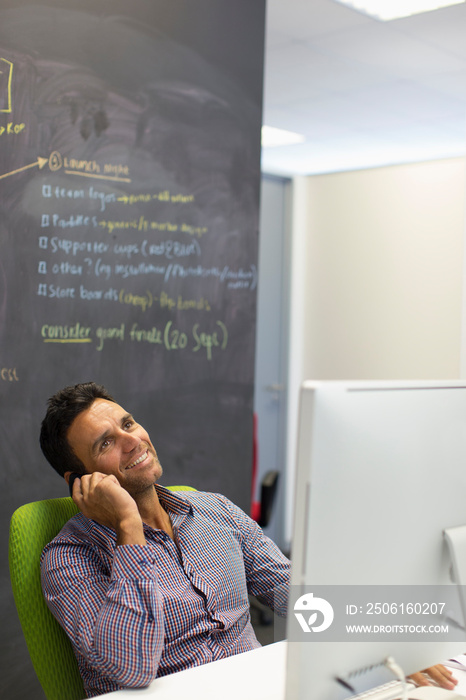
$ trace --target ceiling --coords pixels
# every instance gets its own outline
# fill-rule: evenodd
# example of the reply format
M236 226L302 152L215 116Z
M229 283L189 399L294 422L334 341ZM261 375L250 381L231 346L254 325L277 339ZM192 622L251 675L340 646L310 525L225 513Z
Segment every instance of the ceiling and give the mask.
M466 154L466 3L389 22L374 20L333 0L267 0L266 44L263 124L304 134L306 141L301 144L262 149L262 168L264 172L283 175L317 174L460 156Z

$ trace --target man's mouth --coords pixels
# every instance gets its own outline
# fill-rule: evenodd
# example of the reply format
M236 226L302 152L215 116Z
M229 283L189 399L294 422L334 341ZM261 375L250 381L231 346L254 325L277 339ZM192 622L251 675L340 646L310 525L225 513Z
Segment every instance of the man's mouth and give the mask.
M128 470L132 468L146 459L148 453L145 451L140 457L126 467L125 470Z

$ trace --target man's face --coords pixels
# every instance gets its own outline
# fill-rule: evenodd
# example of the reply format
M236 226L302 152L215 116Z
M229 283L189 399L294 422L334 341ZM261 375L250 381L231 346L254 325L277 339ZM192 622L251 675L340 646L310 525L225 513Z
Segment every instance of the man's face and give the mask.
M112 473L131 495L135 495L153 485L162 474L162 469L155 450L146 431L117 403L97 398L91 406L76 417L68 431L67 436L69 444L75 454L83 463L87 473L100 472L108 475Z

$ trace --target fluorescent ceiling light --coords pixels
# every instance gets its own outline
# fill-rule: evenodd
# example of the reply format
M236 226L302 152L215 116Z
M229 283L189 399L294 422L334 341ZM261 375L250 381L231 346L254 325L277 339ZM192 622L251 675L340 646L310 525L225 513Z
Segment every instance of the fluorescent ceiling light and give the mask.
M303 135L277 128L268 126L262 126L261 141L262 147L266 148L279 146L290 145L304 142L305 138Z
M464 4L465 0L335 0L338 2L377 19L385 21L405 17L438 9L454 5Z

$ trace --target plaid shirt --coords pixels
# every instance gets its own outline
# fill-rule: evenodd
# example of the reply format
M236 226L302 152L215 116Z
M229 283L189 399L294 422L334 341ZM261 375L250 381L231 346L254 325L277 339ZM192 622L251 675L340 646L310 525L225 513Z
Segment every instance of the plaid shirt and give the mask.
M279 614L285 615L289 580L289 562L276 546L246 514L221 495L198 492L174 493L157 484L159 499L170 515L175 537L175 542L164 532L144 525L147 546L127 545L116 547L115 532L79 514L71 519L56 538L45 548L41 559L43 591L49 608L71 638L88 698L125 687L145 687L155 678L259 647L250 621L248 593L255 595Z

